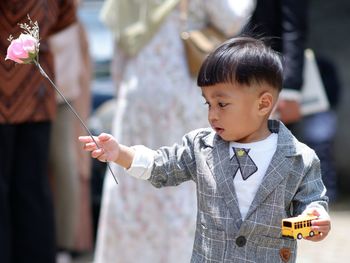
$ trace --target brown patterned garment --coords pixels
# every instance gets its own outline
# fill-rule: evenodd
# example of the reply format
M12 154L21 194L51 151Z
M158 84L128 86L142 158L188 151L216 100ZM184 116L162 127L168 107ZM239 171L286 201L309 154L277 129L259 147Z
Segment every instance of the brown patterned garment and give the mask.
M5 1L0 1L0 124L15 124L29 122L35 122L51 120L54 117L56 104L55 97L55 92L46 79L42 76L37 68L33 64L24 65L20 65L8 60L5 60L7 49L10 43L7 39L10 35L17 38L21 32L18 23L28 23L27 14L31 17L32 21L38 21L40 30L40 47L39 62L48 75L53 78L53 59L48 49L48 45L46 40L49 35L61 30L76 21L76 12L74 0L7 0ZM46 12L41 12L43 8Z

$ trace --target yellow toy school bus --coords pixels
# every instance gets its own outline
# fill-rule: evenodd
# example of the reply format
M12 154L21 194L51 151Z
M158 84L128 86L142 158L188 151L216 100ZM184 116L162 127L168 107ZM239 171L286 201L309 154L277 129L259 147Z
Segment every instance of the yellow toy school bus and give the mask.
M318 231L315 231L311 229L312 225L311 226L311 221L316 219L318 218L317 216L306 214L308 215L301 215L297 217L288 218L282 220L282 236L286 237L290 237L296 239L301 239L304 237L313 236L319 234Z

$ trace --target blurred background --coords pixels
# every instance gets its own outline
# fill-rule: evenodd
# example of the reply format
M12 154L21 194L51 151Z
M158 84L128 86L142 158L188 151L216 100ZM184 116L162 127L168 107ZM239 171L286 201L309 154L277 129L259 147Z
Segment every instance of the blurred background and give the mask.
M350 193L350 164L349 160L350 152L349 127L350 107L350 76L349 72L350 66L349 62L350 52L350 48L349 44L350 38L346 32L350 24L350 2L342 0L329 1L317 0L312 0L310 11L310 27L309 46L313 48L316 53L325 55L333 61L337 68L341 86L338 105L336 111L339 119L338 128L336 136L336 142L334 155L339 179L338 186L343 194Z
M313 49L316 54L327 58L335 66L339 80L339 85L328 91L337 104L335 109L338 119L333 156L337 173L337 188L339 192L339 197L331 206L331 214L333 221L332 233L327 240L316 245L310 242L300 241L299 262L346 262L346 248L350 249L350 239L347 233L346 225L350 218L350 122L350 73L350 35L348 31L350 27L350 0L335 0L331 1L321 0L310 0L309 32L308 47ZM89 125L95 134L108 131L114 108L111 100L115 99L115 89L112 83L110 72L110 64L113 54L113 41L111 33L99 20L99 14L103 1L84 0L80 5L79 16L86 29L90 46L90 55L93 61L94 74L91 87L92 97L92 110ZM100 206L102 186L105 168L104 164L93 161L92 165L91 190L91 202L94 232L95 234ZM79 254L74 258L75 262L92 262L93 250Z

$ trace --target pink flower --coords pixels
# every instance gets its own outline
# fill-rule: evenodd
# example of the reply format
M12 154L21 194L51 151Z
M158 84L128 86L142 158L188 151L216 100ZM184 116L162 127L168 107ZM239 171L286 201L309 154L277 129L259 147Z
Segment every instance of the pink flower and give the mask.
M5 60L9 59L14 61L20 64L24 64L31 63L37 56L39 48L39 42L36 38L29 34L24 34L22 33L17 39L13 39L10 44L7 50L7 55L5 59Z

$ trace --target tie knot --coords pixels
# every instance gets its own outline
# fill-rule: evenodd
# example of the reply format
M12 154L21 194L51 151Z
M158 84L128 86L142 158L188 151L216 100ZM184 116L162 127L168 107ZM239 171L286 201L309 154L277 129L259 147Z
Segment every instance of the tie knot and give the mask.
M242 149L238 149L237 152L236 152L239 157L241 157L245 155L245 151Z
M248 154L250 150L251 149L241 148L232 147L233 151L234 152L236 156L241 157L246 156L244 155L248 155Z

